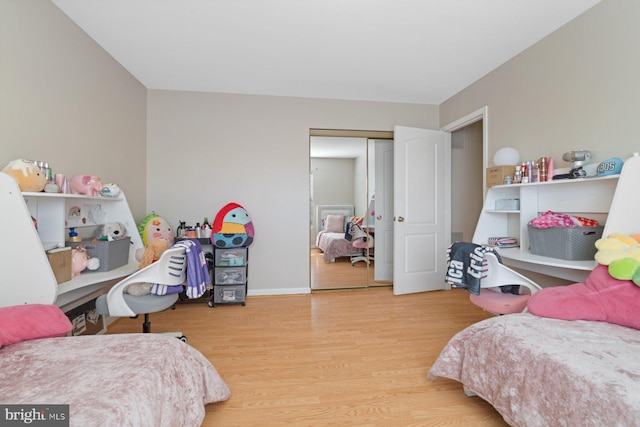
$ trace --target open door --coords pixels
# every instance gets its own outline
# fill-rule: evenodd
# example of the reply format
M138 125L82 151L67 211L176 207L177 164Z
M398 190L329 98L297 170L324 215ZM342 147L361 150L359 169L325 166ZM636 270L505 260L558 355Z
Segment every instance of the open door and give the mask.
M394 129L394 230L393 291L395 295L445 289L446 249L450 243L451 224L450 199L450 165L451 155L450 134L446 132L397 126Z

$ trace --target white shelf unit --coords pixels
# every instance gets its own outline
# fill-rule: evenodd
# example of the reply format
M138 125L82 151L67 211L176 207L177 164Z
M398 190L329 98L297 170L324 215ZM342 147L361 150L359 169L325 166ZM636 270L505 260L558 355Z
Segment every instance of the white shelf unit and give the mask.
M625 162L621 174L580 179L570 179L536 183L501 185L488 189L483 208L472 241L477 244L487 244L489 237L516 237L521 247L509 248L500 248L498 252L506 265L576 282L583 281L596 264L594 260L586 261L569 261L547 257L532 255L529 249L528 222L543 212L548 210L593 218L605 224L603 236L613 233L631 234L640 232L640 223L634 215L640 208L640 201L637 197L637 187L640 182L640 156L635 154ZM520 210L495 210L495 202L500 199L520 199Z
M15 180L7 174L0 173L0 199L3 215L0 225L0 234L3 238L3 243L0 247L0 268L4 279L0 287L0 306L8 306L33 303L48 304L55 304L64 309L70 309L77 305L78 301L108 285L113 281L130 274L138 269L138 263L135 258L135 251L143 246L124 193L117 198L97 197L70 194L21 192ZM96 217L103 223L120 222L125 226L132 242L127 265L105 272L86 271L66 282L57 284L45 253L45 247L64 246L69 226L86 227L97 227L98 223L90 220L75 224L75 219L68 215L74 208L89 209L97 206L102 214ZM34 227L31 217L36 219L38 230Z

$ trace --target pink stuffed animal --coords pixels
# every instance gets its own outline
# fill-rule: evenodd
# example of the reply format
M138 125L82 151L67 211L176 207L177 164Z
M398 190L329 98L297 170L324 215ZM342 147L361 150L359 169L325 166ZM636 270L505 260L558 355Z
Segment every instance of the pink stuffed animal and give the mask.
M100 266L100 260L97 258L90 258L84 246L79 245L72 249L71 262L72 277L79 275L83 271L88 268L90 270L97 270Z
M70 184L71 192L74 194L82 194L90 196L98 196L102 192L103 185L100 178L96 176L84 175L76 175L71 178Z

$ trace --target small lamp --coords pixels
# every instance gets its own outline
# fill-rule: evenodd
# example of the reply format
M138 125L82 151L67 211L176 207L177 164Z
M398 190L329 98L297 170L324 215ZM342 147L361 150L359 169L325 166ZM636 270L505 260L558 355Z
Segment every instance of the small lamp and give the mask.
M500 149L494 154L493 161L495 166L512 166L518 164L520 161L520 155L518 151L514 148L510 147L505 147Z

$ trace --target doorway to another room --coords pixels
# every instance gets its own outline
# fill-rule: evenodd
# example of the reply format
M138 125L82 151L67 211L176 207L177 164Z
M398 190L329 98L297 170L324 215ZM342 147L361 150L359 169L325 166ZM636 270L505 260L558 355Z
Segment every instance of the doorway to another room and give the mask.
M391 286L391 280L376 280L374 267L381 254L376 252L375 186L376 177L375 154L376 144L385 143L392 147L393 132L339 131L311 129L310 134L310 176L309 207L310 281L312 291L363 288L374 286Z
M395 152L394 132L341 131L337 130L310 129L310 173L309 212L310 284L311 290L364 288L372 286L394 286L400 287L401 281L394 285L394 229L397 225L394 216L394 174L403 169L394 170ZM448 166L444 168L450 182L449 191L451 195L449 204L450 228L445 240L472 241L484 197L484 172L486 167L487 145L487 108L485 107L446 126L441 130L450 134ZM368 259L369 263L362 261L351 262L351 256L325 257L325 251L318 247L318 233L324 229L322 213L343 215L345 221L353 216L360 218L363 232L372 237L373 244L360 251L360 259ZM384 265L387 271L382 273L377 270ZM339 212L326 211L335 207ZM318 205L323 209L319 214ZM384 235L389 237L385 243Z

